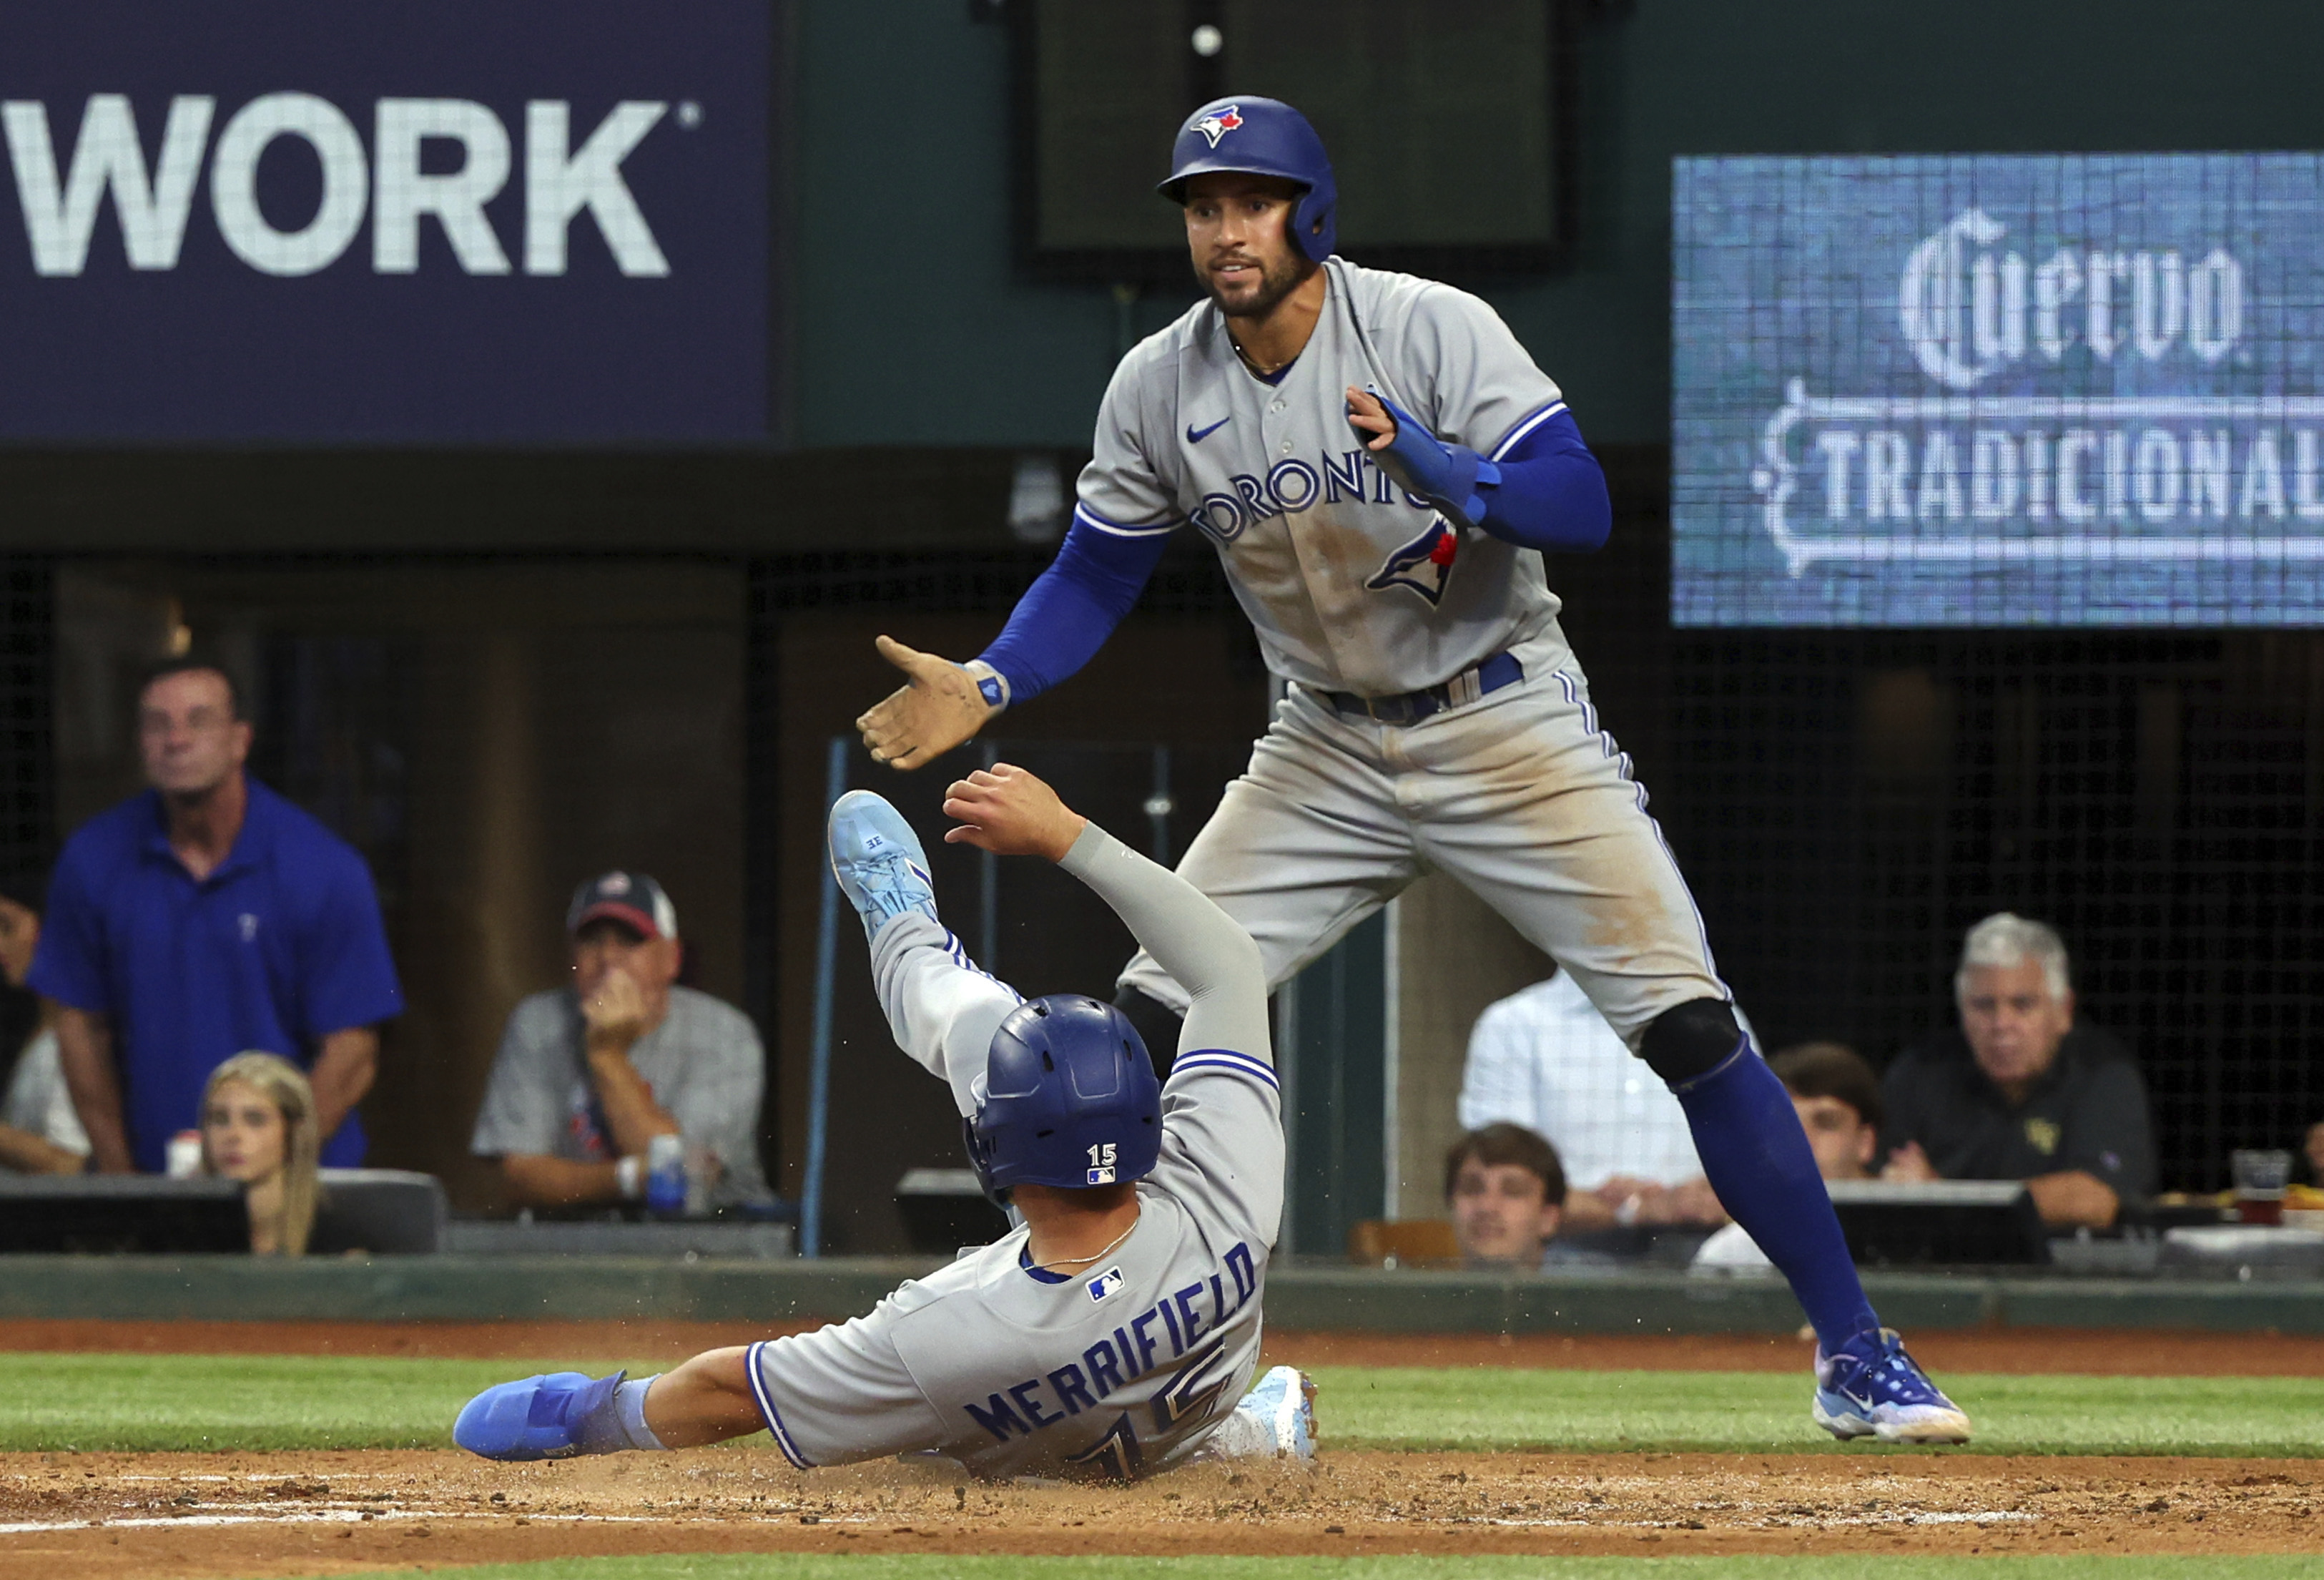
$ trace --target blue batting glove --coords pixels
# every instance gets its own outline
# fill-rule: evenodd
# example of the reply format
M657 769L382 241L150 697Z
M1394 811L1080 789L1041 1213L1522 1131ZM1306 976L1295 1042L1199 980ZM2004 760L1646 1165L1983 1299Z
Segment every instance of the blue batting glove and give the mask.
M1462 528L1481 528L1488 505L1479 488L1499 484L1499 467L1466 447L1440 441L1416 418L1374 387L1370 390L1397 425L1394 437L1385 449L1372 453L1374 460L1407 492L1423 498Z

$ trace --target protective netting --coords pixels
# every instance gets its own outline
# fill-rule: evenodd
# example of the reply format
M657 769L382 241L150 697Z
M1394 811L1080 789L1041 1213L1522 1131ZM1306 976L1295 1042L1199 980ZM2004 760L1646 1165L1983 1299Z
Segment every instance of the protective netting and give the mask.
M2324 637L2304 631L2163 637L2119 633L1673 632L1665 617L1667 582L1653 572L1667 544L1658 455L1611 456L1619 522L1606 556L1550 568L1609 725L1635 754L1658 817L1702 904L1720 965L1771 1048L1818 1037L1846 1040L1877 1064L1952 1018L1950 979L1966 928L2000 909L2052 922L2067 939L2082 1012L2131 1045L2150 1084L2165 1187L2217 1188L2233 1146L2291 1145L2324 1113L2324 1080L2311 1049L2324 1029L2324 916L2314 875L2324 803Z
M1606 723L1629 751L1703 909L1720 965L1769 1045L1834 1036L1879 1061L1952 1017L1949 982L1963 929L2004 907L2056 923L2071 947L2084 1012L2134 1048L2153 1090L2165 1186L2216 1187L2231 1146L2292 1143L2324 1107L2311 1043L2324 1030L2324 919L2313 874L2324 796L2324 635L2291 631L2189 634L1674 631L1668 622L1666 464L1658 450L1606 448L1618 523L1605 552L1549 567ZM435 983L392 1037L375 1132L383 1154L460 1174L466 1113L509 994L556 980L558 908L577 875L620 860L660 864L702 941L702 981L776 1026L805 984L783 972L810 947L814 834L785 820L820 792L822 742L862 705L862 675L835 688L776 652L798 623L858 610L881 620L997 622L1048 550L798 555L741 562L363 563L241 559L229 567L13 559L0 566L0 727L8 734L0 858L38 861L73 823L136 786L126 710L136 660L181 617L250 662L261 771L353 839L374 864L407 981ZM1141 616L1176 619L1206 651L1230 633L1240 667L1254 656L1211 553L1191 542L1167 559ZM1214 736L1173 758L1167 849L1179 851L1238 757ZM1115 818L1146 834L1151 750L1118 748L1059 770L1094 773ZM1090 936L1039 984L1102 986L1120 940ZM779 1080L770 1092L768 1140L779 1131Z
M2166 1185L2218 1185L2231 1146L2292 1144L2324 1108L2306 1051L2320 958L2310 870L2319 802L2319 565L2324 563L2324 410L2317 351L2324 314L2311 259L2324 162L2306 152L1682 158L1674 169L1671 593L1666 749L1640 754L1735 984L1775 1040L1837 1034L1878 1059L1950 1013L1946 982L1965 926L2005 908L2056 923L2073 952L2084 1012L2135 1047L2153 1087Z

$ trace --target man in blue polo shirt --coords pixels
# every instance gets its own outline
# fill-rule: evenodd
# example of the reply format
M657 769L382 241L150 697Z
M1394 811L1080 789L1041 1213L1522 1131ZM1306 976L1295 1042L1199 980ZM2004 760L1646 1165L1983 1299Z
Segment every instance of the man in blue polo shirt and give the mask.
M137 731L150 790L94 818L69 840L56 867L30 985L58 1002L60 1058L97 1168L109 1172L161 1171L171 1136L197 1123L200 1095L210 1071L235 1053L257 1049L286 1056L307 1068L313 1085L326 1167L360 1163L365 1141L355 1108L374 1077L378 1023L403 1008L370 873L360 855L309 815L244 772L252 736L228 676L214 664L187 658L158 667L140 693Z

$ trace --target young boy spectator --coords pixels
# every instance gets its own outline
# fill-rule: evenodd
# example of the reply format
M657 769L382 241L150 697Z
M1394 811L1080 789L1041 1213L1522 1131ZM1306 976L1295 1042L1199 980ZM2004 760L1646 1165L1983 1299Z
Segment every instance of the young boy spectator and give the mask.
M1514 1123L1494 1123L1463 1135L1446 1156L1445 1197L1462 1252L1471 1262L1539 1268L1547 1242L1557 1233L1566 1193L1564 1171L1555 1149L1539 1134Z
M1786 1086L1822 1176L1827 1181L1870 1178L1884 1112L1880 1082L1864 1060L1848 1047L1833 1042L1812 1042L1784 1050L1769 1060L1770 1068ZM1732 1271L1772 1270L1769 1261L1739 1225L1730 1224L1704 1243L1691 1264L1697 1269Z

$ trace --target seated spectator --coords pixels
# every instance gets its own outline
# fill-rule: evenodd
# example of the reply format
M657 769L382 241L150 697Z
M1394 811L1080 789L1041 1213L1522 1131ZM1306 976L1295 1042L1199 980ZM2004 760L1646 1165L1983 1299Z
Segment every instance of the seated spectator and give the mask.
M51 883L30 984L57 1003L60 1061L97 1168L106 1172L163 1171L170 1138L198 1124L206 1080L224 1058L254 1048L284 1054L310 1074L326 1165L359 1165L366 1144L355 1107L375 1077L379 1025L403 1007L370 873L360 855L309 815L244 772L253 736L227 674L212 661L185 657L155 668L139 694L136 733L149 790L94 817L68 840Z
M208 1079L200 1106L203 1173L244 1182L251 1228L251 1251L255 1254L303 1255L306 1250L317 1210L318 1137L312 1089L306 1075L289 1061L268 1052L244 1052L220 1064Z
M1683 1108L1665 1083L1634 1056L1568 974L1562 972L1486 1008L1471 1032L1458 1107L1460 1123L1472 1131L1500 1121L1522 1126L1548 1140L1565 1164L1568 1187L1563 1223L1569 1233L1624 1225L1719 1224L1727 1215L1705 1181Z
M471 1141L474 1154L499 1159L504 1181L518 1203L534 1206L587 1206L643 1197L647 1151L656 1136L678 1134L714 1178L709 1198L719 1203L764 1199L767 1194L756 1148L765 1064L759 1037L746 1015L706 993L677 984L682 956L675 909L659 883L646 874L616 871L580 886L565 920L572 948L572 984L523 999L507 1022Z
M2051 927L2006 912L1988 917L1969 930L1955 982L1960 1029L1936 1035L1903 1054L1886 1075L1887 1138L1895 1150L1881 1177L1894 1180L2024 1179L2047 1224L2054 1228L2106 1227L2115 1224L2126 1200L2142 1204L2155 1188L2155 1163L2146 1098L2137 1068L2124 1047L2103 1030L2077 1020L2065 947Z
M6 1021L9 1040L28 1030L19 1047L0 1115L0 1168L24 1173L78 1173L84 1169L89 1147L63 1077L54 1028L56 1005L25 987L40 932L40 913L46 888L46 873L26 870L0 876L0 975L5 975L14 1015Z
M1859 1056L1842 1044L1815 1041L1782 1051L1769 1060L1770 1068L1784 1084L1813 1152L1821 1177L1828 1181L1870 1178L1885 1111L1879 1079ZM1772 1270L1769 1261L1739 1224L1729 1224L1711 1236L1697 1252L1692 1268L1720 1270Z
M1540 1135L1513 1123L1495 1123L1462 1136L1446 1159L1445 1195L1462 1253L1472 1262L1539 1268L1546 1243L1557 1233L1566 1190L1563 1170L1555 1149Z

